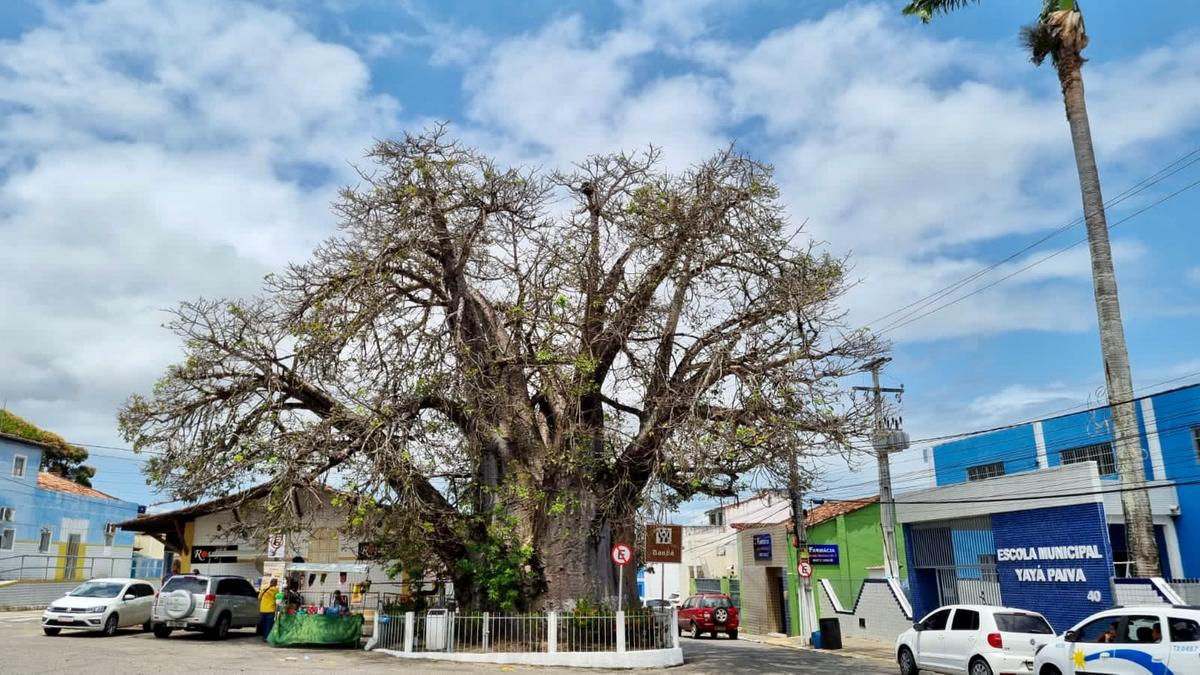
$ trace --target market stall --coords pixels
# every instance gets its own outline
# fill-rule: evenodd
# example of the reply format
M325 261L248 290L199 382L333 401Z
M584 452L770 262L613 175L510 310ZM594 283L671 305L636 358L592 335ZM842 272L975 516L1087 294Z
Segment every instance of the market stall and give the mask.
M360 607L351 602L351 589L361 588L366 582L367 565L358 563L312 563L292 562L285 565L283 570L284 586L278 596L277 616L266 641L273 646L330 645L357 647L362 633L364 618ZM331 575L337 575L337 588L330 590L324 580ZM319 584L315 583L318 578L323 581ZM344 593L340 586L346 586Z

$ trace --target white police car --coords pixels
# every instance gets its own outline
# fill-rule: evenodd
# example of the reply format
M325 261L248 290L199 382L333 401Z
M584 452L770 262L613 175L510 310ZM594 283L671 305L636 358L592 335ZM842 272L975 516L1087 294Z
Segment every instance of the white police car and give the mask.
M1094 614L1039 650L1034 661L1034 675L1200 675L1200 608L1164 605L1139 607L1123 607Z

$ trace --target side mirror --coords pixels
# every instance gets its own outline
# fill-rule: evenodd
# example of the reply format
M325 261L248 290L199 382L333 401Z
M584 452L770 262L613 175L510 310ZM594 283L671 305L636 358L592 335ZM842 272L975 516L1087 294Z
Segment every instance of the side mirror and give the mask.
M912 627L915 631L920 632L924 630L924 626L922 622L919 621L914 623Z
M1078 642L1078 635L1076 631L1072 630L1067 630L1063 635L1063 639L1068 642Z
M125 594L123 599L126 601L134 600L137 596L131 593L126 593L128 594Z

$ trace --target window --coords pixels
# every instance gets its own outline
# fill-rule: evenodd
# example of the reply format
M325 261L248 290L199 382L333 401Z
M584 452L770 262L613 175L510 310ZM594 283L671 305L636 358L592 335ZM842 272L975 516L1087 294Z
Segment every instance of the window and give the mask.
M1065 465L1092 461L1096 462L1100 475L1105 476L1117 474L1116 464L1112 444L1107 442L1060 451L1061 462Z
M1172 642L1200 642L1200 623L1193 620L1186 619L1168 618L1170 634L1170 638Z
M702 602L702 607L707 608L731 608L733 605L730 599L725 597L705 597Z
M944 609L936 612L926 618L923 622L923 629L929 631L936 631L945 630L952 610L950 609Z
M12 551L14 547L15 530L11 528L5 528L0 534L0 550Z
M1005 613L996 613L994 617L999 632L1038 634L1053 634L1053 630L1043 617L1031 614Z
M128 592L131 593L137 597L147 597L155 595L152 587L147 584L140 584L133 584L130 588Z
M1194 450L1196 454L1198 462L1200 459L1200 426L1195 426L1197 427L1192 427L1192 437Z
M163 594L176 590L185 590L195 594L206 594L208 586L208 579L204 577L181 575L176 575L167 580L162 589Z
M1156 616L1142 615L1140 616L1130 616L1127 621L1126 628L1119 642L1134 643L1158 643L1162 641L1160 623L1160 618Z
M724 526L724 510L715 510L708 513L709 521L710 526Z
M320 528L313 532L308 545L308 561L314 563L336 563L338 559L340 540L337 531L331 528Z
M25 476L26 466L27 460L25 455L16 455L13 457L12 470L12 476L18 478L24 478Z
M1122 620L1121 616L1111 616L1095 620L1076 630L1076 641L1086 643L1106 643L1115 641Z
M1006 472L1003 462L992 463L970 467L967 470L967 475L968 481L978 481L996 477L1004 476Z
M244 579L237 579L235 580L238 593L246 597L257 598L257 592L251 583Z
M222 579L217 582L216 595L226 596L229 595L241 595L241 590L236 579Z
M48 553L50 548L52 535L50 528L43 528L40 533L38 551L41 553Z
M111 531L106 531L104 535L104 546L106 549L112 547L114 541L115 533Z
M971 631L978 630L980 626L980 616L977 611L962 609L957 609L954 615L951 630L956 630Z

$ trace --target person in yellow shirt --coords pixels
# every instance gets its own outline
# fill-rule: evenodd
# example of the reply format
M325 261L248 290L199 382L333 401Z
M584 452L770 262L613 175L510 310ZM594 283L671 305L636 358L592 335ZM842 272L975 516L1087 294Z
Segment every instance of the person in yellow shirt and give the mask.
M272 578L268 586L264 587L258 595L260 604L260 619L258 631L265 641L274 624L276 608L277 604L276 597L278 590L278 579Z

